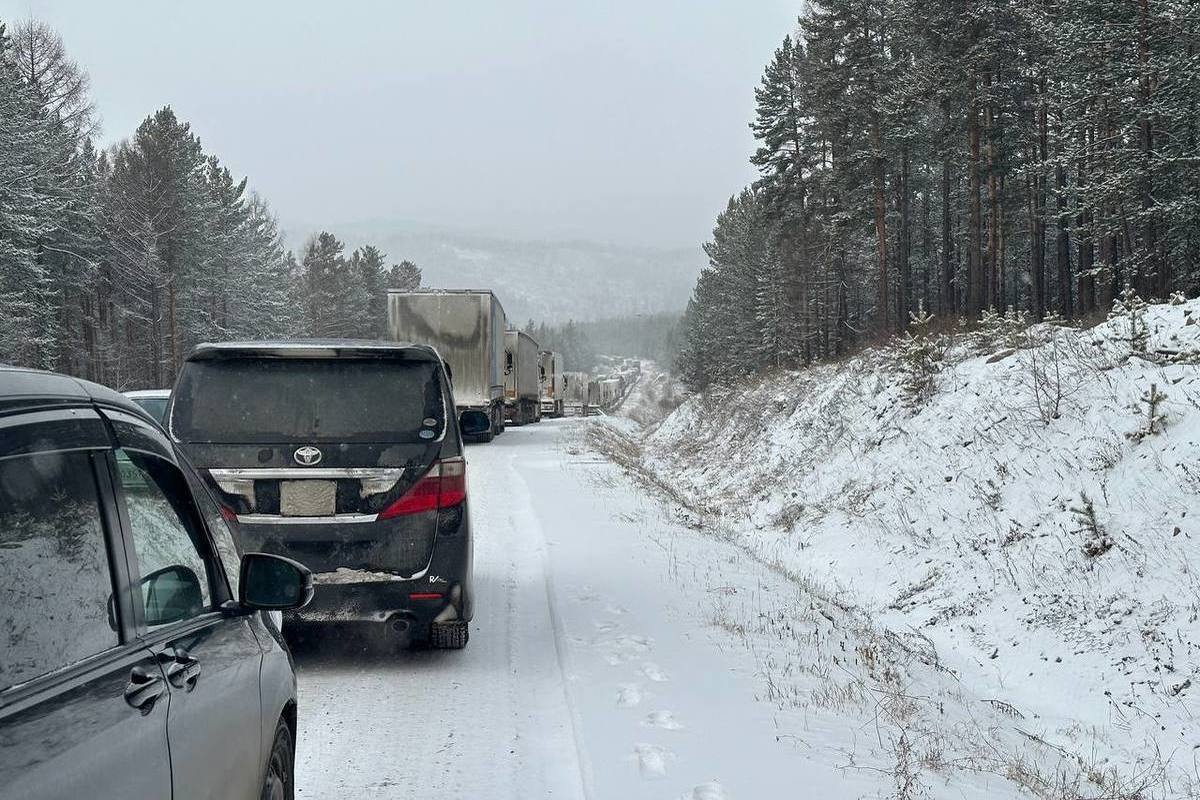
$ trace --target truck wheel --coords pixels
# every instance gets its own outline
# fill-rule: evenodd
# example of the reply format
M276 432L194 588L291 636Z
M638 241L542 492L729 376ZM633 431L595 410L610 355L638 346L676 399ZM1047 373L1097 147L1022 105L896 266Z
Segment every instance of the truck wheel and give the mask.
M469 637L468 623L464 621L459 621L431 624L430 645L437 649L463 649L467 644Z

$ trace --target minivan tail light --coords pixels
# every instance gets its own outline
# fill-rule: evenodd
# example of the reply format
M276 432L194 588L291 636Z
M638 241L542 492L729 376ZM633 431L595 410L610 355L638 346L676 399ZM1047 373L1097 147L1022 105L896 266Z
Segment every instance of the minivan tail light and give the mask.
M460 457L438 460L405 494L386 508L378 515L378 519L385 520L401 516L457 506L466 500L466 491L465 461Z

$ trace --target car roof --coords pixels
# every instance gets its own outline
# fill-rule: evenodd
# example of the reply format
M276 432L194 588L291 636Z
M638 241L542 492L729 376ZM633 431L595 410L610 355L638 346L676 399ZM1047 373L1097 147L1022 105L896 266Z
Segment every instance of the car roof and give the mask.
M134 402L117 391L93 382L58 373L4 365L0 365L0 413L36 406L55 405L90 405L94 403L116 408L146 419L154 421L148 413Z
M429 361L437 362L441 360L434 349L427 345L402 342L391 342L375 340L314 338L203 343L196 346L187 357L186 361L218 360L228 358L260 357L265 358L370 358Z

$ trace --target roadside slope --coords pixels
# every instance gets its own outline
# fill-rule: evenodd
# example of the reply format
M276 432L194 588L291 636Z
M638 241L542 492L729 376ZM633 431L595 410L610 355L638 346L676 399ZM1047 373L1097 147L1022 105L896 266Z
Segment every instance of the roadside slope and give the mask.
M941 748L943 758L915 758L918 773L936 774L965 768L1000 772L1035 795L1047 797L1189 797L1199 792L1194 761L1200 730L1193 716L1200 675L1200 420L1200 301L1131 309L1090 331L994 318L975 332L922 340L692 398L654 430L642 447L610 430L601 446L631 468L652 476L702 527L731 540L845 610L857 631L858 653L807 669L846 670L848 685L873 693L894 668L914 713L896 718L897 745ZM813 688L778 668L772 679L797 685L800 703L814 702ZM778 646L768 657L799 665Z

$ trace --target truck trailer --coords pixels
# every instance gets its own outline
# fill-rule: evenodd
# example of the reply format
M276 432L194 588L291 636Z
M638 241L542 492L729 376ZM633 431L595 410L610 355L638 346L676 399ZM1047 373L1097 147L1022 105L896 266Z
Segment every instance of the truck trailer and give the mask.
M429 291L388 291L388 334L393 341L432 345L445 363L451 379L456 410L477 409L487 414L492 424L491 430L477 438L487 442L504 430L505 344L506 317L503 307L490 290L433 290Z
M505 332L504 395L505 421L516 426L540 421L541 415L539 400L539 348L537 342L523 331L511 330Z
M542 415L554 418L559 418L564 416L565 403L563 361L562 357L559 353L547 350L539 353L540 406Z
M568 412L580 416L586 416L588 412L588 388L590 380L588 373L576 371L563 372L564 396L564 409Z

